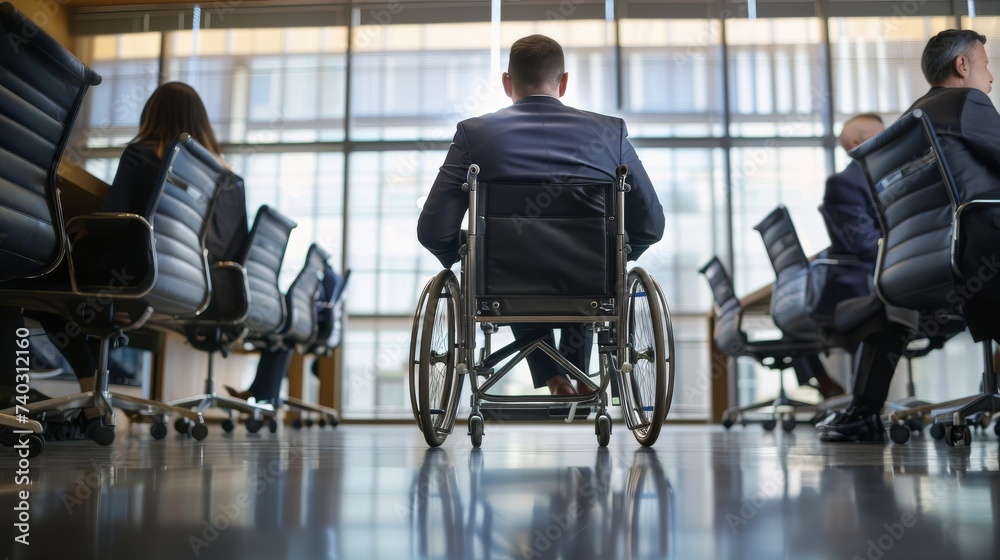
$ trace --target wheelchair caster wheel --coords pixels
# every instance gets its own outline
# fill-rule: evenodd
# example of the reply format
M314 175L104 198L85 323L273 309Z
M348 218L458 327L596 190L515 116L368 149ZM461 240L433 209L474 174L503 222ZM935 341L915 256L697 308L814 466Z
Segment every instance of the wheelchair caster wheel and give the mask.
M269 432L273 434L277 432L278 428L278 424L276 420L277 419L271 418L268 422L268 428Z
M262 426L262 422L259 420L251 418L252 419L247 419L245 424L246 428L249 433L253 434L258 432Z
M959 447L963 446L967 447L971 445L972 435L972 431L968 425L953 425L946 429L946 434L945 439L947 444L952 447Z
M165 422L157 421L151 425L150 430L150 434L154 439L159 440L163 439L167 435L168 431L167 427Z
M208 429L206 424L201 423L193 425L190 429L190 434L196 441L200 441L207 437L208 433Z
M597 417L596 424L596 431L599 447L604 448L610 443L612 429L610 416L606 414L602 414Z
M781 419L781 426L783 431L787 433L792 432L796 426L796 422L794 417L789 417Z
M176 419L174 423L174 427L176 431L180 434L186 434L189 432L190 426L189 422L187 418L182 417Z
M772 418L762 421L762 426L765 431L772 431L776 428L777 424L776 420Z
M477 414L472 414L469 419L469 433L473 447L479 449L482 444L484 433L484 421L483 417Z
M222 422L222 428L225 433L231 433L235 428L235 424L229 417Z
M114 427L101 424L95 424L88 431L87 437L91 439L101 446L108 446L115 440L115 432Z
M904 444L911 438L911 429L904 424L894 424L890 426L890 437L892 441L898 444Z
M939 423L935 422L930 426L930 434L932 438L936 440L942 440L945 436L945 426Z

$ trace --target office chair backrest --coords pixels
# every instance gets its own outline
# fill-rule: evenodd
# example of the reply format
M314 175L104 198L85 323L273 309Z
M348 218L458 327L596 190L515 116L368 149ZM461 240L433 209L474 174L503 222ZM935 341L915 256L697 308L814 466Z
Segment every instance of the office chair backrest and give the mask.
M297 224L276 210L265 205L259 209L250 232L250 237L242 262L247 274L250 290L250 311L245 325L249 330L248 338L261 338L277 332L284 326L287 316L285 297L281 292L278 283L279 272L286 252L290 234Z
M587 301L586 309L591 310L589 301L613 297L616 274L616 253L613 236L616 224L615 203L613 184L488 184L480 181L477 214L476 293L479 297L502 303L501 309L531 300L544 307L558 299L566 301L576 298Z
M778 205L773 211L754 227L762 236L768 256L779 282L786 275L808 267L808 259L805 254L787 208L783 205Z
M0 279L41 275L53 269L62 258L65 248L63 219L56 192L56 173L87 89L101 82L101 77L82 63L9 3L0 4L0 140L0 240L4 249L0 253Z
M813 340L820 335L819 327L808 306L806 298L809 279L809 262L805 254L790 215L786 207L780 205L754 227L761 235L776 277L772 292L770 311L772 318L785 337L794 340Z
M852 158L859 160L870 182L881 224L883 236L876 273L876 289L883 300L892 305L922 311L936 309L946 304L946 297L954 288L951 250L953 223L957 197L953 179L944 159L933 128L924 112L917 109L901 118L881 133L850 152Z
M698 271L705 276L712 290L716 305L716 319L713 334L713 340L719 351L725 354L734 356L742 354L747 342L746 335L741 326L741 322L743 310L735 293L733 284L719 257L714 257Z
M187 134L182 134L166 154L158 182L159 187L147 205L155 241L157 274L154 286L145 299L159 316L182 317L197 315L207 306L211 295L206 246L207 227L218 190L236 179L230 170L212 153Z
M288 313L288 319L282 332L286 341L296 345L308 344L314 340L317 327L317 310L316 306L318 299L325 266L329 258L329 254L316 244L312 244L307 253L304 266L302 270L290 286L286 295L286 302Z

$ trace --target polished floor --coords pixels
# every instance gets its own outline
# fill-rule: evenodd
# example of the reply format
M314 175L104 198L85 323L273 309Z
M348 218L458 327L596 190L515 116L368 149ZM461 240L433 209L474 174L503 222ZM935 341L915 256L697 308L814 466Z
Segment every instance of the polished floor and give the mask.
M791 433L765 433L758 427L667 426L654 449L642 449L619 423L606 450L598 450L592 425L488 425L482 449L474 452L465 434L457 431L441 448L428 450L415 426L355 425L268 434L224 434L217 428L201 443L171 433L164 441L153 440L141 426L122 431L113 445L104 449L90 442L53 442L20 473L13 450L0 448L1 559L349 559L628 559L634 558L715 559L994 559L1000 556L1000 444L994 435L978 434L971 447L955 449L926 437L888 446L819 444L811 427L801 426Z

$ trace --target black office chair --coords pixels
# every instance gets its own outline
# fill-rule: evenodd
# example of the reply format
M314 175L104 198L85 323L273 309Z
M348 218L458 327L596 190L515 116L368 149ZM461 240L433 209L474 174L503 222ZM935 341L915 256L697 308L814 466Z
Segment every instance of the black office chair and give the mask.
M210 407L227 411L227 417L222 423L224 432L231 432L235 426L232 416L233 410L248 415L248 427L258 429L266 417L271 419L275 431L277 426L273 421L274 409L270 405L251 403L244 399L221 395L216 392L214 358L217 351L225 357L229 355L229 348L251 328L265 332L277 329L283 316L284 298L277 287L277 278L291 232L298 225L279 212L265 205L259 209L252 226L239 263L218 263L213 269L213 292L210 307L195 321L188 321L182 325L186 338L196 348L209 352L209 361L204 393L172 401L170 405L185 408L195 408L200 414ZM174 425L178 432L186 433L191 427L185 418L179 418Z
M938 310L945 316L963 309L955 304L956 284L962 282L960 257L968 240L966 225L978 219L980 210L993 210L1000 201L972 201L960 203L954 180L932 124L924 111L916 110L901 118L881 133L850 152L851 157L860 161L871 184L883 233L874 285L880 297L888 304L921 311L924 316L936 317ZM972 437L968 422L978 420L984 427L1000 409L996 372L993 365L992 340L986 339L981 343L984 364L981 392L970 397L893 413L890 434L894 441L902 444L909 436L909 431L899 427L901 421L914 414L921 414L929 410L935 422L931 434L944 438L950 446L969 445ZM995 222L996 216L986 215L987 220ZM993 428L1000 436L1000 422ZM980 338L970 324L974 338Z
M232 178L232 174L218 158L185 133L167 151L159 178L150 192L142 215L123 213L100 213L74 218L68 225L82 224L88 231L89 246L100 249L84 256L71 245L68 257L68 281L53 273L30 282L9 281L0 285L0 299L26 308L65 316L84 333L101 338L101 350L94 390L34 403L30 412L41 417L93 407L101 411L104 424L94 425L89 436L102 446L114 441L114 406L134 414L157 416L150 433L157 438L166 436L166 415L175 414L187 418L194 423L190 433L198 441L208 434L201 413L109 391L108 359L113 339L118 344L128 343L124 333L141 327L148 322L170 322L195 318L206 309L210 301L211 281L205 247L206 229L217 189ZM107 268L88 267L86 261L96 255L108 259Z
M0 235L3 245L0 255L0 280L41 276L59 265L65 253L64 222L56 186L57 170L88 88L100 84L101 76L80 62L68 51L9 3L4 1L0 6L0 95ZM12 415L0 414L0 425L32 432L31 436L24 436L34 456L44 449L41 424L36 421L22 422ZM13 444L13 431L4 431L5 442Z
M765 366L779 372L779 395L775 398L748 405L731 407L724 411L722 423L727 429L738 423L748 423L747 413L760 412L766 415L761 423L767 431L773 430L780 419L783 430L792 431L796 424L796 414L805 413L815 416L819 408L814 404L789 399L785 391L782 374L785 369L799 367L823 367L816 356L824 348L815 341L805 338L796 339L784 336L780 339L758 340L750 342L743 326L744 310L735 293L732 281L720 259L714 257L699 270L706 278L712 290L716 306L716 319L713 335L714 344L721 353L731 358L750 357Z

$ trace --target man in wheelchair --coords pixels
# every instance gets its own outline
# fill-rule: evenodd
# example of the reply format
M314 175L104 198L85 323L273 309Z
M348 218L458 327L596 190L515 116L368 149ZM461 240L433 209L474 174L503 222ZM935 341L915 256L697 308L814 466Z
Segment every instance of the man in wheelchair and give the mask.
M624 197L625 233L629 248L628 259L633 261L663 236L664 213L648 176L628 139L624 120L571 108L558 101L566 91L568 78L562 48L556 41L538 34L517 40L511 47L508 70L502 76L503 88L514 104L499 111L460 122L447 155L420 213L417 231L419 240L447 269L459 260L464 216L469 207L469 194L462 188L472 163L480 168L479 180L488 183L528 183L549 185L611 183L620 164L627 164L630 189ZM578 393L563 367L544 352L534 351L526 357L536 387L547 386L552 395L570 395ZM591 324L561 324L559 353L580 370L587 372L594 338ZM560 192L545 189L529 194L511 191L511 205L525 215L544 210ZM554 347L554 333L550 326L519 325L511 325L516 340L541 340ZM591 387L580 386L579 392L593 392Z

